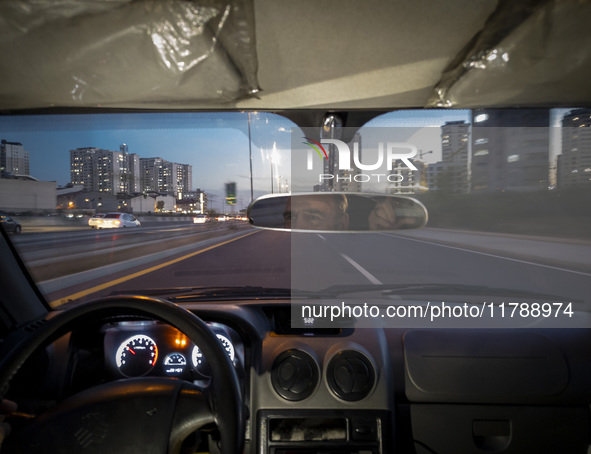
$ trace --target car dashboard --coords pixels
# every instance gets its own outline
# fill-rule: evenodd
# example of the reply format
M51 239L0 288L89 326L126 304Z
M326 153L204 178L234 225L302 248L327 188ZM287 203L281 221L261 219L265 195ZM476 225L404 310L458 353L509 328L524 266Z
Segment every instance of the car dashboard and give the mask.
M289 322L290 302L283 300L264 301L229 301L221 303L187 303L183 306L204 320L216 334L238 372L247 411L245 452L254 454L351 453L360 454L402 452L418 453L473 452L587 452L590 438L591 366L591 334L585 329L500 329L486 330L452 329L445 330L380 328L292 328ZM167 323L135 317L97 320L95 325L72 333L45 350L53 359L39 364L62 364L62 370L45 370L41 376L46 392L49 383L55 383L56 400L104 382L135 377L170 377L206 386L213 380L198 346ZM26 384L17 379L17 390ZM31 377L30 368L24 376Z
M189 340L187 336L172 326L154 320L117 321L103 326L104 334L104 343L105 365L109 378L116 379L149 376L172 377L192 381L207 383L211 378L211 372L206 359L198 346ZM244 346L237 333L228 326L217 323L210 323L209 327L215 332L236 369L242 371L244 367Z

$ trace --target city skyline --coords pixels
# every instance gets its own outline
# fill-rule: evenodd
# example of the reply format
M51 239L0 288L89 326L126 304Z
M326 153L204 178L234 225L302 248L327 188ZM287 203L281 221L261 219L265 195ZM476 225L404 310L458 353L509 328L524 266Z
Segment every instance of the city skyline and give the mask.
M226 112L222 113L157 113L14 116L2 117L0 124L0 138L9 142L20 142L30 154L30 175L43 181L56 181L61 187L70 182L68 156L69 149L93 147L116 151L123 144L127 144L128 152L143 156L157 156L169 161L187 163L193 167L192 187L201 189L218 197L223 197L225 183L235 180L237 184L239 207L247 205L250 200L249 116L251 120L252 183L254 196L271 192L271 174L275 177L274 186L275 190L287 180L289 185L291 173L289 153L291 148L291 130L296 126L289 120L276 114L265 113ZM441 161L441 140L437 140L442 125L449 121L470 121L470 110L407 110L387 113L371 120L364 127L390 127L411 126L417 128L417 135L413 139L419 149L433 152L420 159L427 164ZM550 115L550 125L559 126L562 116L571 109L552 109ZM560 154L559 138L551 137L550 160ZM50 158L57 155L59 159Z

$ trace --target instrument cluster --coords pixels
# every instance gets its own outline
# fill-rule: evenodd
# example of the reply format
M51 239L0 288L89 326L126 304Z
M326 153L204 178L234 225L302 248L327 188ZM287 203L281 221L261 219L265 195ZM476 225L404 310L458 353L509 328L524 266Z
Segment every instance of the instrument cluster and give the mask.
M172 326L156 321L127 321L111 324L105 328L104 344L105 360L109 375L113 378L127 378L147 376L164 376L175 377L188 380L210 380L211 372L207 360L199 348L184 334ZM217 323L207 323L218 338L235 367L241 368L244 363L244 346L238 334L228 326Z

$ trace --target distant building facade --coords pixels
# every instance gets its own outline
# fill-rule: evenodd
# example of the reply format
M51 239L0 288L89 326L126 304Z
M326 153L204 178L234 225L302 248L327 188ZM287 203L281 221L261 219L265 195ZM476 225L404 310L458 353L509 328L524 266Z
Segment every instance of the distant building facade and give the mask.
M313 192L328 192L332 191L339 192L361 192L362 182L361 178L357 177L361 172L354 164L354 157L355 153L362 162L362 146L360 134L355 134L351 141L347 144L351 152L350 157L349 170L340 169L339 154L336 145L332 144L323 144L329 159L323 159L323 173L326 175L333 175L335 178L325 178L320 184L313 187Z
M359 161L362 161L361 140L360 134L355 134L353 138L348 145L351 151L350 156L349 170L341 170L335 164L334 157L338 154L335 149L331 153L333 157L332 164L332 171L326 172L335 175L335 180L333 183L333 190L337 192L361 192L362 181L358 176L361 172L354 163L354 155L357 154L359 158ZM332 144L331 147L335 147Z
M549 129L550 115L548 109L478 109L472 111L472 153L470 178L472 192L516 191L524 191L547 190L549 183L549 160L550 142Z
M192 166L187 164L182 164L170 162L159 157L152 158L139 158L139 167L141 176L140 181L140 192L145 193L153 191L175 196L182 200L183 194L192 191Z
M208 199L207 194L199 189L195 190L197 191L186 192L182 194L182 198L177 199L177 211L185 212L190 213L203 214L207 212L208 208Z
M105 192L93 191L89 191L85 190L83 185L73 185L66 187L57 189L57 202L56 209L93 210L96 212L126 211L128 210L121 209L121 203L115 194Z
M70 180L73 185L83 185L85 190L115 194L132 194L140 191L139 167L139 157L135 154L130 154L125 151L114 151L93 147L86 147L70 150Z
M591 109L576 109L569 112L563 117L561 130L562 136L562 154L558 156L557 173L557 184L558 188L572 188L591 187Z
M29 152L24 149L22 144L18 142L10 142L5 140L1 140L0 145L0 179L12 175L30 175Z
M390 173L392 175L387 192L391 194L398 194L405 195L416 194L428 189L427 186L427 167L424 162L413 159L413 163L417 170L411 170L403 163L398 161ZM395 176L400 176L397 180Z
M428 165L423 173L429 190L457 193L466 193L470 192L470 178L469 157L471 124L461 121L447 121L441 128L441 137L442 161Z
M427 185L430 191L440 191L450 193L466 193L468 189L467 173L465 168L453 162L438 162L427 165L426 174Z
M463 166L468 167L468 158L470 130L470 124L463 121L449 121L441 126L442 161L458 164L458 166Z

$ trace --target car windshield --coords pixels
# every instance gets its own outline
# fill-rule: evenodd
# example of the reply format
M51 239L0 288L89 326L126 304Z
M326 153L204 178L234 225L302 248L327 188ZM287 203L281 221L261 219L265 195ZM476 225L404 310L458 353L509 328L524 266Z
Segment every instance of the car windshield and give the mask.
M269 290L319 297L378 291L377 297L390 299L413 293L464 296L472 303L500 302L505 291L544 298L560 298L590 307L591 239L589 206L591 191L590 113L589 109L545 109L409 110L384 113L356 127L320 129L320 125L297 125L285 116L269 112L143 113L1 116L3 170L0 182L0 210L14 217L22 227L22 234L10 236L30 272L52 308L121 292L169 295L182 289L187 296L204 289L256 289L257 298ZM297 233L253 228L247 220L247 208L258 196L319 192L391 194L417 199L428 209L428 223L424 228L386 232L317 232ZM103 230L88 221L99 212L111 210L104 218L119 218L124 228L136 221L120 213L130 213L142 224L136 228Z

